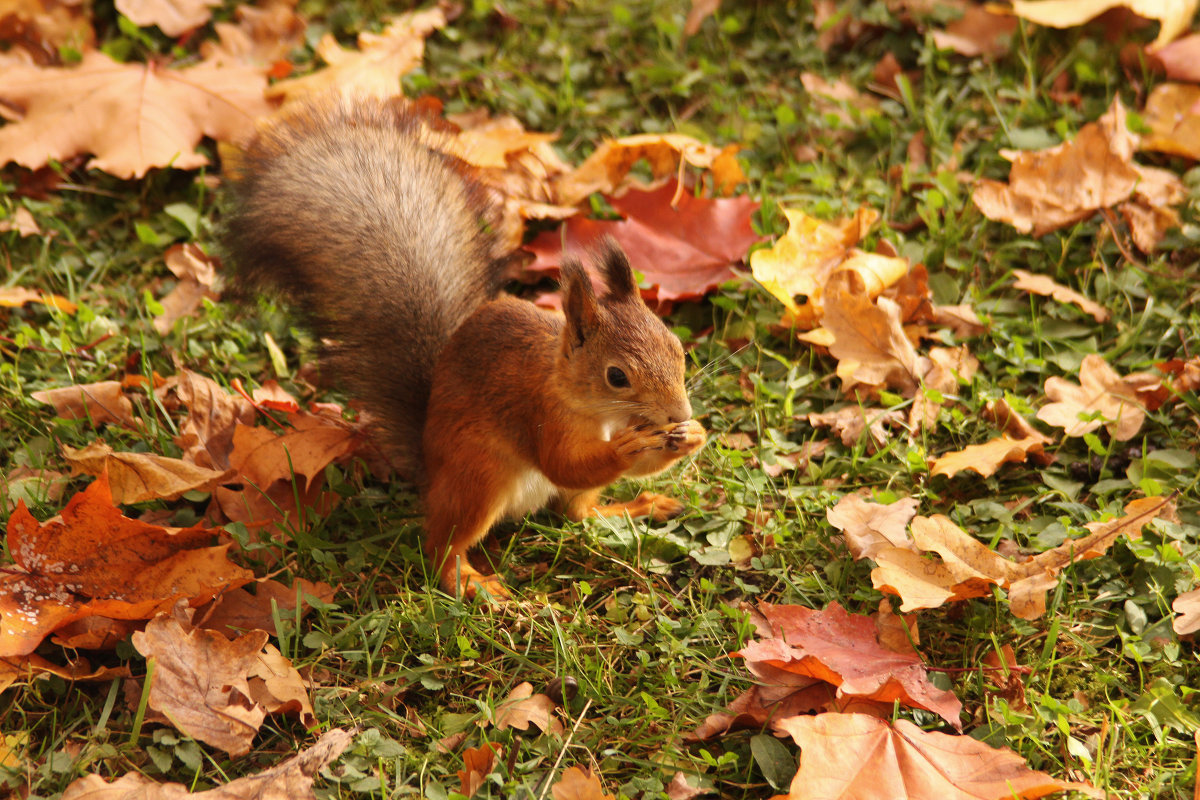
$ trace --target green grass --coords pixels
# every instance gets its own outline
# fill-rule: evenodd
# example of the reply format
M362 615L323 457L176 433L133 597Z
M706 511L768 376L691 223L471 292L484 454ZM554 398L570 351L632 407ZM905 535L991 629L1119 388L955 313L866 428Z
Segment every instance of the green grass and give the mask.
M572 525L548 513L502 527L486 551L529 606L524 617L458 602L431 588L420 553L420 513L410 488L330 467L326 477L344 500L331 515L295 532L282 573L342 586L335 601L300 623L282 618L275 643L318 681L312 701L323 726L360 725L365 731L327 776L322 792L343 797L454 796L462 755L438 748L441 738L464 733L467 747L497 740L505 750L479 796L539 798L569 765L593 765L617 796L657 798L677 770L701 775L720 797L767 797L775 792L752 751L753 731L693 745L683 737L750 684L738 660L725 657L751 634L739 603L763 600L871 612L879 605L866 562L853 562L825 520L825 510L847 492L869 488L880 501L914 495L925 514L943 513L990 545L1005 539L1031 551L1048 549L1139 492L1177 492L1181 523L1155 522L1139 542L1121 540L1106 556L1065 570L1042 620L1013 618L1003 594L921 613L922 651L937 681L963 699L967 734L1014 749L1036 769L1096 783L1122 798L1191 798L1195 774L1197 654L1171 630L1171 600L1197 583L1197 398L1191 394L1150 414L1142 434L1129 443L1058 438L1053 466L1007 465L994 478L929 476L927 458L991 438L979 410L1001 396L1030 413L1042 404L1046 377L1074 374L1085 353L1100 352L1123 374L1194 351L1198 342L1196 189L1200 173L1182 161L1141 154L1139 160L1183 172L1191 193L1182 210L1185 225L1140 264L1127 261L1099 217L1037 240L980 217L958 172L1004 179L1008 168L999 150L1053 145L1100 115L1116 93L1135 110L1158 78L1119 64L1122 44L1150 41L1153 28L1109 43L1099 28L1059 31L1022 26L1008 55L991 63L938 52L924 31L897 20L882 1L839 4L869 27L853 48L821 52L808 3L727 3L693 38L680 34L687 5L638 2L508 3L510 31L479 1L429 43L425 66L404 80L407 91L441 96L450 112L483 106L521 118L530 129L560 131L563 155L578 162L605 136L676 129L718 143L740 142L764 234L782 233L781 205L832 218L869 204L896 226L875 231L928 270L938 302L974 304L991 328L969 343L982 368L929 433L893 435L879 452L834 443L815 463L772 479L760 465L830 433L807 425L807 415L844 404L831 360L771 331L781 309L749 283L677 310L670 321L687 333L694 407L714 436L696 460L645 484L619 483L613 493L628 497L642 484L683 497L693 510L668 524L613 519ZM152 329L151 301L172 285L160 254L173 241L195 241L212 251L222 205L205 176L163 169L141 181L123 182L73 166L68 188L38 200L17 195L21 170L0 171L0 216L24 204L53 239L0 237L6 284L45 288L82 304L73 317L36 306L0 311L0 464L63 469L59 445L82 446L98 434L85 422L64 422L29 397L39 389L185 366L222 382L276 378L264 339L268 332L288 357L284 384L311 398L297 371L315 356L315 342L277 306L215 302L162 338ZM0 773L0 786L51 797L88 770L114 777L134 770L199 789L256 772L313 740L290 718L269 717L250 756L233 760L168 728L136 725L140 688L47 679L0 694L0 733L17 735L18 770ZM577 685L564 738L496 731L484 723L513 686L529 680L537 691L570 677ZM890 51L905 68L906 90L842 117L824 111L800 85L802 70L866 87L876 62ZM1012 268L1047 274L1110 308L1114 318L1100 326L1076 309L1010 289ZM312 43L324 29L345 36L381 23L384 3L305 3ZM1006 643L1028 668L1026 709L996 698L980 661ZM176 455L171 418L148 403L145 431L98 433L115 448ZM728 542L749 531L771 544L746 567L728 564ZM145 675L145 661L127 644L89 659ZM101 3L102 29L138 56L170 42L125 40ZM720 432L748 432L757 442L750 452L722 447ZM932 167L907 164L906 148L922 132ZM199 499L169 505L183 522L205 507ZM1061 102L1051 91L1062 74L1080 102ZM932 713L905 712L928 730L943 725ZM62 507L43 498L32 510L42 520ZM63 649L48 643L38 652L62 662Z

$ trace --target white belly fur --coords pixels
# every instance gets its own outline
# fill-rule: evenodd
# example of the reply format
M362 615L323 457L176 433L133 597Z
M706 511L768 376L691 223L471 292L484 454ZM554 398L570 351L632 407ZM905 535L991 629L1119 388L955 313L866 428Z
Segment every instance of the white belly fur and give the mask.
M520 474L514 482L510 496L510 500L504 514L505 517L520 517L531 511L542 508L554 497L559 494L559 489L542 473L538 469L530 468Z

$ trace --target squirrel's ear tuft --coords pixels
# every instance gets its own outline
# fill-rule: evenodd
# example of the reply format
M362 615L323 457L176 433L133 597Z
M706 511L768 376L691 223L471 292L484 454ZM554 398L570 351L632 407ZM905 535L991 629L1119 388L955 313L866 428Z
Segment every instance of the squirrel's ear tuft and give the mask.
M639 296L635 279L627 256L614 238L606 235L602 240L596 252L596 265L603 276L608 290L608 297L618 300Z
M583 345L598 325L599 309L597 300L589 277L581 262L573 257L564 257L561 268L561 284L563 292L563 310L566 317L566 339L564 343L568 353Z

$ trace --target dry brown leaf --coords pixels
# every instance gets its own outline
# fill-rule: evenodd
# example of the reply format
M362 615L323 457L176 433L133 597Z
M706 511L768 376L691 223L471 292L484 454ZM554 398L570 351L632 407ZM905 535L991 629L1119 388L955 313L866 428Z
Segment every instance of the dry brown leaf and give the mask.
M932 31L933 42L938 48L951 50L967 57L985 56L996 57L1006 55L1010 46L1010 38L1017 28L1017 19L1007 14L995 13L987 5L970 5L963 9L963 15L946 26L945 30Z
M435 7L406 13L392 18L380 34L365 32L358 34L358 50L343 48L332 33L325 34L316 47L317 55L328 65L308 75L275 83L265 93L269 99L290 102L311 95L333 90L349 94L359 94L389 99L401 92L400 78L420 65L423 59L425 39L435 31L444 27L447 22L444 9Z
M110 784L96 774L85 775L68 786L61 800L248 800L317 800L312 788L313 780L320 770L335 760L352 742L355 732L338 728L324 733L311 747L275 766L206 791L190 792L188 787L177 783L158 784L138 773L128 773Z
M119 619L144 619L173 606L181 597L201 604L228 587L240 586L253 579L253 574L227 560L228 545L210 546L218 532L204 528L168 529L124 517L113 505L106 480L97 480L70 500L60 517L39 525L21 503L8 520L8 549L15 562L0 578L0 656L23 655L32 651L46 636L76 620L97 616Z
M1044 296L1050 297L1060 302L1075 304L1086 313L1090 314L1096 322L1102 323L1108 320L1110 316L1108 310L1079 293L1054 281L1050 277L1043 275L1035 275L1021 269L1014 269L1013 273L1017 278L1013 285L1017 289Z
M997 688L993 689L985 688L985 699L1002 698L1013 710L1023 711L1028 709L1024 683L1021 676L1033 673L1031 669L1019 666L1012 645L1006 644L1001 647L999 654L994 650L989 651L983 659L986 680Z
M1197 109L1200 102L1200 86L1192 84L1168 83L1156 86L1147 99L1143 114L1144 123L1152 130L1141 142L1141 148L1179 155L1196 160L1200 159L1200 113Z
M910 397L916 392L918 378L924 371L912 343L905 334L899 316L898 305L883 296L872 302L862 277L857 271L840 270L832 275L825 286L823 326L832 333L834 340L828 350L838 361L837 374L843 383L843 391L850 394L862 383L869 391L885 387L895 389Z
M0 307L20 307L32 302L40 303L57 309L72 315L77 309L77 305L62 296L20 287L0 287Z
M1182 636L1194 633L1200 629L1200 589L1194 589L1176 597L1172 604L1172 610L1178 615L1173 622L1173 628L1176 633Z
M6 0L0 4L0 38L9 46L0 58L11 58L13 63L33 63L45 65L57 62L63 48L83 52L93 48L95 40L91 22L90 8L81 3L46 0Z
M563 734L563 726L554 714L555 702L545 694L533 694L532 685L528 682L523 682L514 688L502 702L497 705L493 722L498 731L512 727L525 732L531 723L535 725L544 733Z
M502 750L501 744L493 742L477 748L467 748L463 754L464 769L456 771L460 782L460 793L468 798L472 797L481 787L487 775L491 772L497 758Z
M903 498L890 504L880 504L865 499L860 493L848 494L826 512L829 523L843 533L847 547L855 559L873 558L875 553L885 547L914 547L907 533L907 527L916 512L918 501L914 498Z
M1011 408L1006 399L987 401L981 415L993 424L1003 433L1013 439L1036 439L1044 446L1052 444L1054 440L1038 432L1030 422ZM1039 452L1031 450L1028 456L1043 466L1054 462L1054 456L1044 451Z
M1135 384L1129 382L1133 375L1123 378L1115 372L1099 354L1089 354L1083 359L1079 376L1081 386L1054 375L1045 381L1046 396L1054 402L1042 407L1037 414L1038 419L1050 425L1064 429L1064 436L1079 437L1104 426L1116 441L1127 441L1137 434L1145 420L1145 411Z
M178 37L206 23L211 17L213 7L221 5L220 0L115 0L116 10L140 27L158 26L162 32L171 37Z
M290 587L272 579L260 579L244 587L223 592L208 605L197 610L196 626L218 631L230 639L250 630L275 631L277 616L290 620L297 618L295 612L299 603L302 618L311 609L304 599L305 594L314 597L323 603L332 603L335 588L322 582L313 583L298 577L294 586ZM246 590L251 587L255 589L254 595Z
M966 470L971 470L983 477L988 477L995 473L1003 464L1023 462L1030 458L1044 454L1044 437L1038 436L1021 439L1014 439L1005 434L982 444L968 446L962 450L944 454L933 460L930 466L931 474L952 476Z
M1197 7L1197 0L1013 0L1012 7L1014 14L1035 23L1056 28L1067 28L1081 25L1114 8L1126 8L1139 16L1160 22L1161 26L1157 39L1147 48L1152 52L1164 46L1189 28Z
M294 475L308 479L301 485L302 491L311 487L313 480L323 474L326 466L353 453L362 443L363 433L352 427L326 416L303 412L288 416L293 428L279 435L265 428L236 424L233 436L233 449L229 456L231 466L247 481L263 490L278 481L291 482Z
M856 405L821 413L810 413L807 417L808 423L814 427L830 427L845 446L854 446L864 433L869 433L870 441L867 452L875 452L886 443L888 435L886 427L903 427L906 419L902 412L880 408L868 408Z
M249 698L269 714L280 713L294 714L307 729L313 729L318 723L308 696L309 682L305 681L289 659L285 658L273 645L265 644L254 665L248 674Z
M7 68L4 81L0 86L0 100L17 111L17 119L0 128L0 163L12 161L36 170L54 159L63 161L83 153L94 153L88 165L122 178L140 177L153 167L197 168L208 164L208 158L194 149L204 135L228 142L252 131L254 120L270 111L262 95L267 79L257 70L247 67L225 67L206 62L183 69L167 69L154 64L120 64L98 51L88 51L76 66L45 68L16 66Z
M1172 81L1180 81L1196 83L1200 82L1200 33L1191 33L1158 50L1154 55L1162 64L1167 78Z
M245 64L267 68L286 58L291 51L302 44L306 23L294 12L295 0L264 0L258 6L238 5L234 10L236 22L217 22L212 25L219 41L208 40L200 44L200 55L207 60Z
M161 335L166 335L177 319L191 315L201 304L204 298L217 299L218 295L214 289L216 278L216 262L202 251L197 245L189 243L171 247L164 255L165 264L179 280L170 293L159 301L165 310L153 322L155 330Z
M916 648L920 643L918 623L916 615L901 616L895 613L889 600L885 598L880 600L879 607L874 616L877 641L886 649L900 653L917 652Z
M569 767L563 774L559 781L551 786L551 794L554 800L615 800L614 796L604 792L603 786L598 777L581 767Z
M936 325L950 328L957 338L968 338L979 335L986 331L986 327L979 318L973 308L968 305L962 304L958 305L935 305L932 310L933 322Z
M29 209L19 205L10 218L0 220L0 233L15 231L21 238L41 235L41 231L35 219ZM4 292L11 292L14 287L0 289L0 298L2 298ZM0 299L0 305L13 305L12 301L6 302Z
M173 500L190 491L211 492L217 485L228 482L236 476L232 470L222 471L207 469L182 460L145 453L114 452L104 441L95 441L83 448L76 449L66 445L62 446L64 459L71 464L74 474L86 474L96 477L107 476L114 503L119 505L137 503L158 499Z
M36 401L52 405L57 415L65 419L88 419L95 425L114 423L133 430L141 429L141 421L134 416L132 403L125 395L120 381L103 381L95 383L70 386L34 392L30 396Z
M863 251L856 246L866 235L879 216L875 210L862 207L853 217L830 223L813 218L798 210L782 209L789 223L788 231L770 247L751 253L750 264L753 276L764 288L784 304L788 311L787 323L805 330L815 327L821 319L827 282L836 270L855 271L863 280L866 293L873 299L908 273L909 265L905 259L888 257ZM798 295L805 299L802 303L795 302Z
M256 667L268 638L266 631L252 631L231 642L217 632L191 627L190 612L182 602L169 614L161 614L148 622L145 631L133 633L132 644L153 666L148 706L163 713L181 732L235 756L246 754L267 713L252 697L248 677Z
M1099 798L1106 796L1088 784L1062 781L1029 769L1021 758L1010 750L993 748L969 736L956 736L924 731L905 719L892 724L865 714L826 714L815 716L796 716L776 723L776 729L791 736L801 749L801 763L788 793L775 800L797 800L815 798L853 798L857 800L894 800L899 797L926 800L1003 800L1034 798L1061 791L1077 791Z
M684 30L685 37L689 37L698 33L704 21L713 15L720 6L720 0L691 0L691 6L685 21Z
M253 406L241 396L227 391L211 379L188 370L181 370L170 388L189 413L179 427L180 432L174 442L183 449L182 458L204 468L225 469L229 467L235 429L240 425L251 426L256 418Z
M25 501L27 506L57 503L60 499L68 482L66 474L55 471L19 466L0 477L0 495L3 499L3 504L7 512L14 510L18 501Z
M54 675L69 681L89 682L94 681L110 681L114 679L131 677L128 666L92 668L86 659L81 658L69 662L65 665L54 664L36 653L24 656L0 658L0 692L18 682L31 683L36 679Z

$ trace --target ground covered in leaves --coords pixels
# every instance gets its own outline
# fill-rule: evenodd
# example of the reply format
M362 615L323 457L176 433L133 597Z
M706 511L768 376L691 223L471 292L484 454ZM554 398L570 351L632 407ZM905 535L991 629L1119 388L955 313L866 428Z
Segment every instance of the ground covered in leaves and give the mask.
M1200 729L1194 632L1200 629L1197 313L1200 93L1193 3L1138 3L1146 21L1119 7L1092 21L1080 4L1015 4L1021 18L968 2L476 3L398 13L370 3L97 3L95 9L25 0L0 10L0 384L0 507L8 534L0 567L0 787L19 796L224 789L224 796L631 798L780 797L1193 797ZM231 297L220 258L221 172L255 118L319 90L345 88L414 98L439 126L438 146L471 163L496 197L497 257L525 250L514 292L551 307L561 255L610 233L629 251L645 295L686 343L693 408L712 437L698 456L661 477L611 489L622 500L643 486L684 499L688 512L666 524L617 518L571 524L548 512L502 525L481 553L517 596L507 607L465 603L434 588L421 555L420 507L349 403L314 367L318 345L277 302Z

